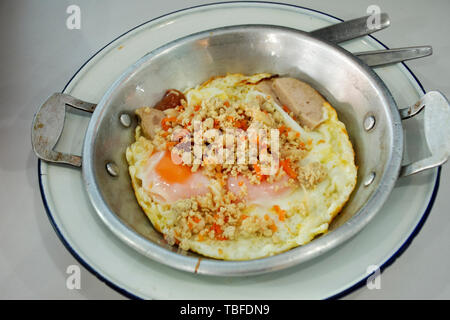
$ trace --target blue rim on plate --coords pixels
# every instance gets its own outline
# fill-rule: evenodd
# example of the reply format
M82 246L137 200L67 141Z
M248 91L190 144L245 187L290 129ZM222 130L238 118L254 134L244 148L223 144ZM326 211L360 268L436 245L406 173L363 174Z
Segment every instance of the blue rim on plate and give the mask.
M109 287L128 298L135 299L144 299L124 289L104 277L84 260L78 254L71 246L63 236L56 223L51 212L45 195L42 180L41 161L39 158L38 163L38 175L40 192L46 212L52 226L60 240L66 248L79 263L90 272ZM266 1L232 1L228 2L219 2L194 6L178 10L156 17L138 25L115 38L100 49L87 60L80 67L69 80L63 88L63 93L74 78L84 67L91 60L104 49L112 43L122 37L136 29L146 24L169 15L184 11L201 7L212 6L221 4L240 3L252 3L273 4L297 8L321 14L333 18L342 22L343 20L330 14L325 13L318 10L308 8L296 5ZM380 266L381 273L388 267L393 264L395 260L401 256L406 250L420 231L425 223L434 204L439 189L441 170L441 166L439 166L437 172L435 183L431 197L426 209L421 218L407 239L395 253ZM329 297L326 299L339 299L362 287L367 280L372 275L370 274L358 282L339 293ZM418 84L421 89L423 94L425 94L424 87L408 66L402 62L402 64ZM387 49L389 49L386 45L374 37L370 35L368 36Z

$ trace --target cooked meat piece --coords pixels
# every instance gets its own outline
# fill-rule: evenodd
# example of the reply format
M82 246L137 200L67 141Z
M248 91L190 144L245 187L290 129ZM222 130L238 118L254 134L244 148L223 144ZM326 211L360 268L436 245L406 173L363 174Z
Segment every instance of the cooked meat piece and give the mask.
M183 93L175 89L170 89L165 92L165 93L163 97L154 107L156 109L164 111L164 110L177 107L177 106L181 105L181 100L185 100L186 102L186 99Z
M262 92L267 95L271 96L277 104L281 105L280 101L278 100L277 96L272 87L272 79L268 79L261 81L256 85L256 89Z
M275 78L272 83L272 87L280 102L292 111L299 119L301 125L309 127L310 129L314 129L323 119L323 106L326 101L316 90L306 83L293 78Z
M162 119L166 117L165 113L163 111L148 107L143 107L136 110L135 112L138 116L140 120L140 124L144 137L152 139L155 134L156 128L161 127L161 123Z

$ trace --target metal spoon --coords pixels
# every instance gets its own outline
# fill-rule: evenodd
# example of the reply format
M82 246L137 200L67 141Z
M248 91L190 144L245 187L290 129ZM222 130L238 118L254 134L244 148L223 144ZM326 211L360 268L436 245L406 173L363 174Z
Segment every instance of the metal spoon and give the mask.
M390 20L387 13L380 13L380 23L377 25L369 27L367 22L370 16L366 16L342 22L329 26L312 31L310 34L321 39L335 43L339 43L345 41L370 34L377 31L387 28L390 24Z
M372 67L381 66L395 63L419 58L431 55L432 53L432 46L416 46L414 47L409 47L381 50L362 52L352 53L369 66Z

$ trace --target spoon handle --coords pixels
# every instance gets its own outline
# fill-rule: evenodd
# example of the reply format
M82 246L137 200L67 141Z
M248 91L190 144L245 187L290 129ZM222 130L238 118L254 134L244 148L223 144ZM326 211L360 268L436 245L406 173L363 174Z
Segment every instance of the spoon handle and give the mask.
M416 46L414 47L410 47L390 49L353 53L356 56L366 64L371 67L381 66L404 61L423 57L428 56L432 54L432 46Z
M314 36L334 43L339 43L345 41L370 34L377 31L387 28L390 24L390 20L387 13L381 13L379 18L380 18L379 24L375 25L369 25L368 20L372 16L366 16L346 21L329 26L309 32Z

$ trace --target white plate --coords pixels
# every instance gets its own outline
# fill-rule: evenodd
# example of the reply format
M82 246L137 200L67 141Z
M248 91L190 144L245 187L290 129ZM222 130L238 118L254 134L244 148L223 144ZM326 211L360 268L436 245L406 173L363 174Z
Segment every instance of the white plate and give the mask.
M341 246L312 261L286 270L264 275L239 278L224 278L196 275L175 270L150 260L139 254L115 237L102 223L89 203L82 180L81 171L77 169L40 162L39 169L41 193L51 222L61 240L72 254L87 268L113 288L131 297L167 299L318 299L335 297L364 282L368 275L367 268L372 265L387 266L404 249L423 223L430 209L436 193L439 179L439 169L430 170L410 177L400 179L384 207L367 227L355 237ZM167 42L195 32L227 25L248 24L266 24L279 25L308 31L338 22L336 18L308 9L287 5L251 2L247 3L224 3L197 7L179 11L150 21L126 33L103 48L80 68L63 91L86 101L98 102L109 86L126 68L148 52ZM402 63L394 66L378 68L377 72L386 83L400 107L415 103L423 93L423 89L410 71ZM57 149L64 151L81 151L83 132L89 118L77 115L69 115ZM345 43L344 47L353 52L385 48L371 36ZM420 142L406 152L420 156L427 153L419 129L407 134ZM420 121L416 119L412 124L420 127Z

